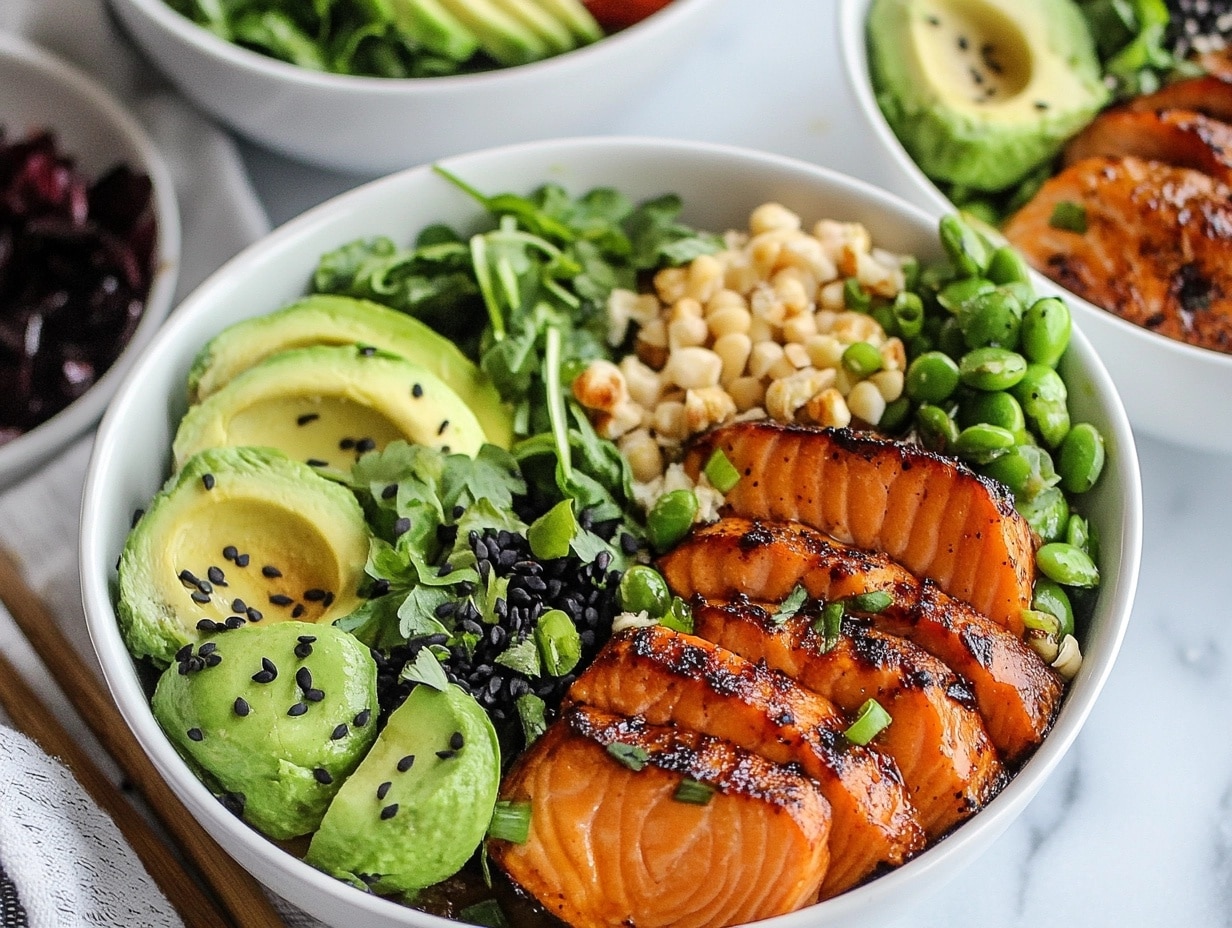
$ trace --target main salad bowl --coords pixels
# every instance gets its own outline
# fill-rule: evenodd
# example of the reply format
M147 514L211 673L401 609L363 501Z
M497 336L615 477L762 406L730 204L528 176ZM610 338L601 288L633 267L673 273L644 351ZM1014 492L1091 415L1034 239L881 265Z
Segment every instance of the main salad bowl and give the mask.
M231 323L285 306L304 294L319 256L353 240L383 235L405 243L426 226L443 222L463 231L478 227L484 215L473 199L426 166L377 180L307 212L233 259L183 302L123 384L101 426L86 482L81 547L82 579L89 631L109 686L128 724L173 790L220 845L268 887L332 926L447 926L450 922L347 885L310 866L234 817L199 780L156 722L140 669L130 656L116 617L116 566L136 510L145 507L169 474L171 441L186 407L184 384L194 358L205 343ZM1133 437L1115 389L1094 350L1077 331L1062 362L1075 415L1097 426L1107 439L1107 463L1098 485L1085 497L1092 531L1100 537L1102 588L1082 637L1084 659L1044 742L991 802L960 827L897 869L829 900L774 919L776 926L864 926L910 903L957 875L1007 828L1034 797L1076 739L1112 668L1132 609L1141 549L1141 494ZM802 216L860 221L882 248L923 258L940 257L936 222L923 212L875 188L815 166L753 151L664 140L608 137L548 141L460 155L440 164L481 191L526 193L550 181L577 195L595 187L615 187L636 201L673 192L683 200L682 219L695 227L720 231L742 225L753 208L770 200L789 205Z
M1038 291L1062 294L1072 308L1075 320L1089 338L1112 376L1134 428L1149 436L1189 448L1221 454L1232 453L1232 409L1220 399L1232 390L1232 355L1191 345L1144 328L1069 292L1041 274L1032 271ZM898 193L936 216L957 208L911 156L886 119L878 103L869 68L867 21L872 0L840 0L835 9L836 29L846 77L883 175Z

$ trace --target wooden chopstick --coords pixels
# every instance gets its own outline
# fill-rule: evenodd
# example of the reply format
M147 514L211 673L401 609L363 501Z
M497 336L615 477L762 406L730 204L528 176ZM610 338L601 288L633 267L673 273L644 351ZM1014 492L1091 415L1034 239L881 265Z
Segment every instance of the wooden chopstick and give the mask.
M64 761L76 780L112 820L151 876L174 906L187 928L232 928L232 924L217 908L166 845L72 737L7 659L0 653L0 702L15 725L35 741L50 755Z
M76 710L131 781L237 926L244 928L285 928L285 924L255 879L218 846L173 793L138 742L96 674L80 658L74 645L69 642L46 605L29 586L13 554L0 546L0 599Z

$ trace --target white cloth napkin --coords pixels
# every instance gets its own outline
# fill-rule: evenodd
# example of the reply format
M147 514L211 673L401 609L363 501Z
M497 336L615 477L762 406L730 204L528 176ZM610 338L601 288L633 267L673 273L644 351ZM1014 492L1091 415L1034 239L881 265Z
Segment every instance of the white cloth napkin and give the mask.
M171 165L181 214L183 255L176 302L222 263L268 230L269 224L231 138L176 95L118 32L100 0L0 0L0 31L19 34L70 61L103 83L138 117ZM109 819L74 784L66 770L27 739L6 727L0 712L0 865L13 885L31 928L84 925L169 928L182 924ZM94 665L81 605L76 543L82 485L92 439L88 435L27 481L0 495L0 541L18 554L33 588L46 600L68 636ZM9 616L0 609L0 648L116 783L120 774L60 694ZM278 898L273 899L291 927L317 924Z

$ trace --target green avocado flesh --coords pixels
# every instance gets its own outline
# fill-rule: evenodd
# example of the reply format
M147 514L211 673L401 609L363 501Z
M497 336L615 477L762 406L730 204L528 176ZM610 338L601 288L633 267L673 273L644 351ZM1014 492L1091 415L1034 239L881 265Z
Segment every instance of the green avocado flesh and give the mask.
M1051 160L1066 142L1100 110L1108 100L1091 36L1079 8L1070 0L873 0L867 22L869 64L874 91L886 120L913 159L929 178L991 192L1003 190L1023 179L1033 169Z
M401 357L371 348L350 345L297 348L272 355L232 379L202 402L190 408L181 422L172 446L176 467L204 448L231 446L267 446L324 471L347 474L358 457L398 439L473 456L485 442L485 432L468 405L435 374Z
M306 862L338 877L380 893L408 892L435 884L457 872L483 840L494 808L500 777L500 754L496 733L486 713L473 698L453 685L441 692L421 683L393 713L371 750L331 803L306 855Z
M297 622L249 626L208 635L192 654L185 653L160 676L152 701L153 712L171 741L211 788L242 810L243 819L273 838L285 839L309 833L317 828L333 796L365 755L376 737L377 669L368 649L347 633L333 627Z
M155 497L130 534L120 559L118 615L125 642L134 656L151 658L159 666L167 665L182 646L203 639L197 624L205 620L223 624L232 616L270 623L296 618L325 625L353 611L360 604L359 592L371 537L358 502L348 489L271 449L223 448L205 451L190 459Z
M313 295L272 313L235 323L210 341L197 356L188 375L189 403L197 403L207 398L237 376L272 355L286 350L316 346L368 345L402 357L436 375L470 407L483 426L487 441L507 449L513 439L512 414L486 376L450 341L414 317L374 302L343 296Z

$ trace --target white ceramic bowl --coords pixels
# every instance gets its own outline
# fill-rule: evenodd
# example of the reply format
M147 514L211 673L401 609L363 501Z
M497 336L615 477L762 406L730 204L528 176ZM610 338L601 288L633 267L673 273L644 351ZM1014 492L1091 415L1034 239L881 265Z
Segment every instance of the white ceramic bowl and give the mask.
M172 10L164 0L108 0L126 30L153 62L198 106L249 139L291 157L320 166L362 173L384 173L469 150L560 135L601 131L604 117L648 87L704 30L720 4L714 0L678 0L639 23L587 47L537 63L476 74L428 78L394 79L327 74L310 71L231 44Z
M299 296L320 254L357 237L383 235L408 243L425 224L443 221L464 229L483 218L474 203L427 168L417 168L362 186L293 220L228 263L182 304L122 387L102 423L87 479L81 545L82 580L89 630L113 694L128 723L169 784L218 842L265 884L337 928L444 925L448 923L358 891L315 870L276 847L227 812L189 770L159 728L117 628L113 598L115 566L135 508L145 505L167 475L169 445L184 404L184 379L193 356L207 339L235 320L274 309ZM601 185L613 186L638 199L673 191L683 197L686 221L717 231L739 225L756 204L775 199L814 219L829 217L866 222L876 243L893 250L938 256L935 222L919 210L876 189L818 167L775 156L701 144L611 137L542 142L470 154L443 162L452 171L485 192L526 191L552 180L576 193ZM1063 363L1077 416L1097 424L1108 438L1109 462L1099 486L1090 493L1091 517L1102 540L1104 586L1084 644L1086 658L1050 735L1011 784L973 819L920 857L870 884L812 908L773 920L776 926L867 926L874 917L902 906L956 874L1015 819L1069 749L1094 704L1117 655L1135 594L1141 547L1141 491L1133 438L1115 389L1087 340L1078 332Z
M1232 394L1232 355L1191 346L1135 325L1076 296L1033 271L1036 290L1065 296L1072 308L1075 322L1089 337L1117 385L1133 427L1144 434L1184 446L1217 453L1232 454L1232 405L1226 401ZM954 211L955 207L912 159L885 120L876 101L869 74L865 22L872 0L837 0L837 30L846 76L871 137L871 155L899 193L936 215Z
M114 98L83 73L49 53L13 35L0 32L0 125L5 127L9 141L24 138L29 131L52 129L59 148L74 158L81 169L93 179L121 162L150 177L153 184L153 207L157 224L156 269L142 318L127 348L92 388L56 415L0 448L0 488L17 482L96 423L127 369L170 310L179 269L180 231L178 208L170 174L160 154L135 120Z

